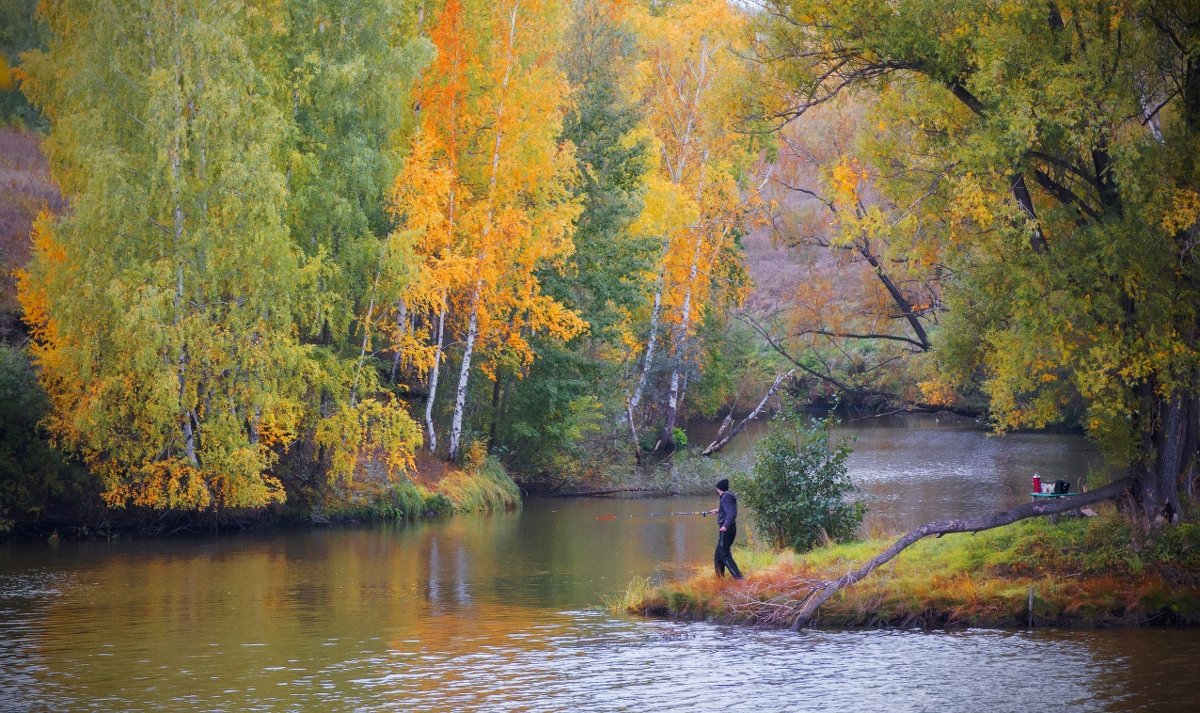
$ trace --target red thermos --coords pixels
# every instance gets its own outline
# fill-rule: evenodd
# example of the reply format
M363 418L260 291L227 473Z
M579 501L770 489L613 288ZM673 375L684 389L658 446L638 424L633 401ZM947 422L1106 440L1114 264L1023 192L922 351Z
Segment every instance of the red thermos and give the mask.
M1033 476L1032 481L1033 491L1031 492L1037 493L1041 493L1041 483L1039 474L1035 473Z

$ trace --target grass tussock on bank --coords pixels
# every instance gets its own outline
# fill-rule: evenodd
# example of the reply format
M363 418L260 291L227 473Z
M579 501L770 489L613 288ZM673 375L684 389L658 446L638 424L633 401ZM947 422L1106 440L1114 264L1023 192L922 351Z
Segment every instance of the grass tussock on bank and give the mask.
M814 625L832 628L871 627L1023 627L1029 623L1028 594L1032 587L1034 626L1091 627L1200 624L1200 524L1187 524L1169 529L1153 541L1141 539L1124 519L1112 512L1095 518L1073 519L1054 524L1039 518L976 534L956 534L917 543L855 585L842 590L821 608ZM840 577L885 549L892 539L875 539L849 544L824 547L803 555L746 550L734 552L748 575L744 581L718 580L708 570L688 580L654 588L636 581L618 605L626 610L647 615L782 627L792 624L794 609L819 581Z
M410 520L418 517L482 511L497 511L511 509L521 505L521 492L498 460L492 457L481 457L477 459L468 458L462 466L448 466L443 462L422 468L419 462L416 474L404 482L383 484L375 488L358 486L352 495L346 495L317 510L314 519L333 521Z

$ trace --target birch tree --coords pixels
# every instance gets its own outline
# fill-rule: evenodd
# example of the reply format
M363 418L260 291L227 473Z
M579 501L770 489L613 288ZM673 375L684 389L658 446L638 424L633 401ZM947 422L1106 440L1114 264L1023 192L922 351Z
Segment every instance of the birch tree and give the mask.
M735 130L745 65L735 51L745 19L739 11L718 0L697 0L673 5L658 13L646 11L640 19L644 54L636 79L658 155L655 179L650 182L645 213L634 228L659 234L662 254L650 316L650 326L642 369L629 401L630 418L641 399L653 365L661 326L670 329L669 345L672 350L659 449L674 450L677 415L684 396L687 370L695 368L695 346L692 342L700 312L711 307L726 295L738 299L738 286L719 279L728 268L739 269L734 238L747 218L748 195L743 195L737 182L748 166L750 150Z
M43 3L41 11L53 34L47 50L28 56L25 89L50 118L52 133L45 145L70 209L57 218L43 217L37 225L33 257L19 284L21 300L34 333L32 351L53 404L50 425L59 441L80 452L102 481L108 503L180 508L259 505L283 499L283 488L270 471L280 442L290 437L302 385L297 373L304 354L292 331L299 263L282 218L286 178L276 159L286 122L245 40L247 26L271 9L254 3L134 2L115 5L78 0Z
M441 9L431 34L446 73L429 72L422 90L431 102L422 105L422 125L415 142L420 147L397 182L397 208L403 228L418 231L418 256L440 276L425 280L412 301L437 305L444 296L462 346L447 449L451 458L459 457L476 351L483 349L485 374L502 354L527 365L534 357L527 335L540 331L565 340L585 328L578 316L542 292L537 270L558 264L572 252L573 223L580 210L569 189L575 168L573 147L558 143L566 84L549 59L557 44L559 4L530 0L478 5L451 0ZM445 188L427 201L403 186L410 176ZM441 360L428 364L432 378ZM440 307L436 322L445 325ZM445 352L435 345L433 358Z

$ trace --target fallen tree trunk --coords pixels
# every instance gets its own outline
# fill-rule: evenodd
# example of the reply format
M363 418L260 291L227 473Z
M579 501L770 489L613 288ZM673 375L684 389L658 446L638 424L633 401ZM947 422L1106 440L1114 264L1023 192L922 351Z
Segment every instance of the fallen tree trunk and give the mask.
M838 591L865 578L874 570L896 556L907 547L928 536L962 532L977 532L1002 526L1035 516L1052 515L1077 509L1086 505L1118 498L1127 493L1132 482L1131 478L1124 478L1101 488L1075 496L1059 498L1048 501L1035 501L980 518L941 520L928 523L911 531L899 539L883 552L859 568L835 580L825 581L815 586L801 603L791 628L796 631L810 625L818 608Z
M748 423L757 417L769 400L775 393L784 380L794 374L795 368L778 377L757 406L741 421L728 432L724 437L720 437L708 445L701 455L708 456L718 451L743 430Z

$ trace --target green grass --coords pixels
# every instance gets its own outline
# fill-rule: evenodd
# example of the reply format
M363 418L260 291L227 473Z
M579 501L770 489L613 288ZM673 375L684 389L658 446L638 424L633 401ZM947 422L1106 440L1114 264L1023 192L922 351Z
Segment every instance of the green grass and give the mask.
M436 490L448 499L454 512L490 511L510 509L520 504L521 498L520 490L508 475L498 460L492 457L487 457L477 466L470 470L459 470L451 471L435 485Z
M1186 524L1170 528L1152 540L1140 535L1119 514L1107 513L1095 518L1065 520L1055 525L1041 518L974 534L953 534L918 542L856 584L842 590L822 606L816 623L826 626L1024 626L1028 620L1028 594L1033 588L1035 624L1063 626L1105 626L1151 624L1200 625L1200 524ZM752 548L735 549L735 556L749 575L741 584L718 580L707 572L648 591L641 585L626 595L627 609L648 614L784 625L790 621L778 604L801 599L815 583L847 574L887 548L893 539L876 539L822 547L803 555Z
M366 491L346 494L327 503L321 513L323 517L336 521L403 521L425 516L481 511L505 510L520 506L521 492L497 460L489 457L462 469L447 470L442 477L429 484L422 480L405 481Z

